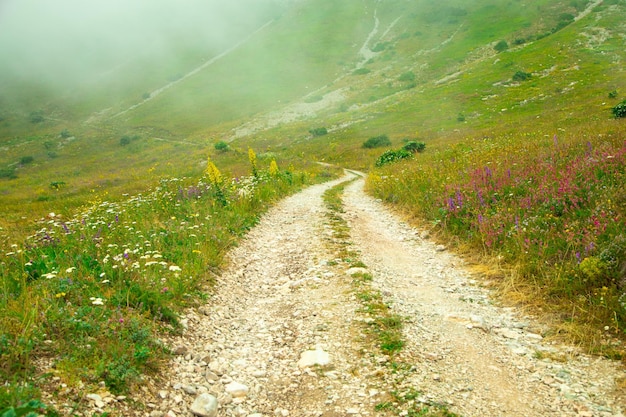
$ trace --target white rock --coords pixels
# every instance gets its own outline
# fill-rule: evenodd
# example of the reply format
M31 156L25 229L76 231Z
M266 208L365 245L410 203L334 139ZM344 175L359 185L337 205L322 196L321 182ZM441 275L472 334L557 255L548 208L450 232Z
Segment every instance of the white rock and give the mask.
M312 350L303 352L298 363L299 368L303 368L310 367L316 365L324 366L330 364L330 357L328 353L320 349L315 349L317 350Z
M246 385L236 382L233 381L225 386L225 391L230 394L235 398L245 397L248 393L249 389Z
M196 398L190 408L191 413L197 416L202 417L214 417L217 415L218 407L218 403L217 398L212 395L207 393L203 393Z

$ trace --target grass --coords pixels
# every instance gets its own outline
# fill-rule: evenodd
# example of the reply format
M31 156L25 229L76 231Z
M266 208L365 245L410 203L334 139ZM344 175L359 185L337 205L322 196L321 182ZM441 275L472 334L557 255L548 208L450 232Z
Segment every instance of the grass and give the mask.
M0 408L22 405L33 396L32 391L22 391L23 384L31 385L35 391L55 376L71 387L96 387L101 380L112 393L126 393L140 380L143 374L157 372L168 355L168 348L160 341L166 334L179 331L178 315L183 309L199 302L210 288L227 250L255 224L260 214L275 200L313 181L312 174L266 167L254 158L250 158L254 174L230 180L215 173L216 166L202 178L164 178L153 191L117 202L94 201L70 219L52 212L39 221L37 231L23 241L9 240L0 257L0 364L0 378L5 381L0 398L10 403L0 403Z
M623 283L624 175L624 119L613 119L610 110L623 101L626 89L622 23L626 18L622 0L606 0L587 17L556 30L562 14L578 14L581 2L542 0L527 6L502 0L475 4L459 1L322 1L298 3L247 43L202 72L119 118L106 117L139 101L173 75L187 73L213 52L180 48L176 60L157 64L139 56L131 68L141 68L141 75L113 73L103 86L84 84L61 97L53 90L23 82L12 84L20 100L0 102L0 228L1 324L0 349L5 385L0 404L25 404L49 378L47 364L57 364L52 373L78 386L104 379L113 390L126 391L145 373L155 372L169 352L159 341L160 328L175 332L178 310L201 299L224 254L270 202L306 184L337 174L316 164L316 160L370 172L369 191L478 256L487 256L508 272L502 282L518 299L548 311L555 319L554 331L609 357L623 357L623 350L610 339L625 336ZM345 99L307 119L297 120L230 142L232 129L259 115L289 104L323 96L341 88ZM377 315L371 329L391 353L400 348L396 318L386 316L387 307L376 294L363 289L372 276L354 276L365 309ZM361 148L366 139L384 135L397 147L408 137L426 143L426 150L410 160L373 167L383 150ZM326 196L336 218L339 262L363 266L349 246L349 230L341 221L340 188ZM381 27L369 46L384 45L384 49L353 75L361 58L356 54L374 25L375 8ZM223 170L224 183L211 183L203 173L207 155ZM256 148L258 177L251 175L248 147ZM327 126L327 135L311 137L310 128ZM279 177L268 176L272 159L281 168ZM58 334L78 340L73 347L50 335ZM493 47L503 39L510 48L497 54ZM522 83L512 80L517 72L532 75ZM214 149L218 141L229 141L226 153ZM136 138L121 147L121 137ZM410 72L412 82L398 80ZM93 346L104 345L99 357Z
M622 184L625 180L626 152L621 134L595 136L592 132L580 132L576 135L546 138L542 136L526 135L474 139L456 147L420 156L415 162L399 163L370 176L369 187L377 196L400 205L407 211L436 225L442 232L472 246L476 251L499 258L517 273L520 279L532 281L539 289L547 304L558 304L563 311L577 311L569 320L594 322L597 327L609 326L611 335L618 336L626 330L626 310L622 295L623 278L622 273L626 251L624 232L626 209Z

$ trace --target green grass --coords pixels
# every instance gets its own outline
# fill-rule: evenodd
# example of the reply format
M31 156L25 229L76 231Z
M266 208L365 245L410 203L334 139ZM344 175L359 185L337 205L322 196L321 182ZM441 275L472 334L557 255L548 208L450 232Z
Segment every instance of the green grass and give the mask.
M175 331L178 308L197 302L213 270L233 242L250 228L267 204L311 181L325 180L337 173L316 164L321 161L370 172L369 191L413 216L475 253L505 260L517 287L528 289L517 297L548 309L557 319L555 332L564 331L593 351L617 358L623 353L606 345L608 337L624 337L623 278L615 267L624 261L619 229L623 227L623 119L612 119L611 109L626 98L623 39L626 8L622 0L605 1L587 17L556 30L562 14L577 14L581 2L542 0L529 6L502 0L473 4L461 1L299 1L247 43L199 73L121 117L109 119L173 77L191 71L200 61L220 52L180 47L178 57L157 62L140 55L125 72L115 72L100 84L84 83L62 94L41 84L1 81L8 87L0 101L0 216L2 308L0 347L4 374L11 389L0 394L5 404L18 405L37 395L28 388L42 386L32 365L36 359L49 358L69 383L91 383L103 377L112 388L124 391L144 372L155 372L168 350L157 342L155 322ZM226 187L219 198L206 189L198 201L177 194L200 186L208 154L227 178L250 177L247 147L257 149L259 170L265 172L274 158L285 176L255 183L255 199L244 202L234 196L244 183ZM228 152L216 151L214 143L229 140L235 127L287 104L315 100L337 89L344 91L344 100L318 112L313 119L296 120L228 143ZM426 142L426 150L410 160L372 169L384 149L363 149L362 145L368 138L387 135L396 149L406 138ZM354 75L359 50L373 26L375 8L381 25L370 45L385 44L385 48ZM144 270L147 259L139 260L140 269L120 272L126 249L130 258L159 254L167 264L165 270ZM372 324L391 353L400 347L391 318ZM326 196L336 216L337 240L347 242L350 230L341 221L340 188ZM386 307L374 293L359 291L367 310L385 316ZM521 206L536 185L555 198ZM347 244L338 251L338 259L359 266L358 256ZM49 338L56 332L80 341L74 347ZM487 166L493 171L494 183L477 181ZM311 137L310 130L321 125L329 129L327 135ZM519 70L533 76L516 84L512 79ZM504 39L510 48L497 54L492 46ZM44 226L52 239L52 245L39 242ZM449 207L460 192L464 210ZM99 356L87 347L98 343L105 347ZM416 76L411 83L398 80L409 71ZM481 206L474 184L490 203ZM372 276L355 277L356 285L365 285ZM138 137L123 147L119 142L123 136ZM92 304L98 297L106 301L103 306ZM62 223L72 226L72 233L65 233ZM216 238L200 242L201 233ZM41 278L56 270L56 279ZM117 263L102 264L107 255ZM525 236L518 226L527 221ZM115 335L122 343L106 342ZM244 30L231 38L244 38Z
M37 231L22 242L10 239L2 249L0 268L0 364L0 378L9 383L2 386L2 398L11 402L0 404L0 408L19 405L34 395L30 391L20 394L19 387L25 382L37 389L56 376L71 387L95 387L102 380L110 392L125 393L147 373L156 373L168 355L168 348L159 341L162 336L179 330L178 315L184 308L196 304L211 287L214 275L222 264L223 256L256 222L259 216L272 202L312 181L312 174L285 169L270 173L264 162L256 161L254 171L256 175L211 182L210 178L164 178L153 191L116 202L106 201L93 202L71 218L52 213L37 223ZM42 356L54 360L54 371L41 380L34 361Z

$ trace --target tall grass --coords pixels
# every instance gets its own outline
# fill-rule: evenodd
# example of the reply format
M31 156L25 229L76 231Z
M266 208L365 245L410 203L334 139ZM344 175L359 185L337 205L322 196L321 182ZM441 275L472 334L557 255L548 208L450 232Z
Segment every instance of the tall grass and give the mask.
M469 139L450 148L420 155L412 161L378 169L369 179L368 186L373 193L389 202L397 203L415 215L426 219L447 235L487 255L497 256L523 278L534 285L550 304L575 306L564 310L562 319L593 323L598 328L606 328L611 334L624 336L626 328L626 145L622 129L618 132L598 133L580 132L571 136L522 134L492 139L481 138Z
M275 162L266 167L252 160L254 175L230 179L222 177L215 165L201 178L164 178L152 192L135 195L121 202L95 201L71 219L51 212L38 222L38 231L21 242L8 242L0 254L0 410L26 402L47 379L43 374L50 372L71 387L96 385L102 380L111 392L127 392L144 374L156 371L168 354L168 347L160 341L163 336L180 330L179 313L186 307L196 304L209 289L228 249L257 222L260 215L272 202L320 177L310 173L279 169Z

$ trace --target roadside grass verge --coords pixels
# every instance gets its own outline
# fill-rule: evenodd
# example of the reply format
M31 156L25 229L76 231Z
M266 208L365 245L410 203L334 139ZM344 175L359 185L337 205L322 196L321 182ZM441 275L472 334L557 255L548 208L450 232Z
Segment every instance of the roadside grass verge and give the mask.
M612 337L624 338L626 329L626 196L623 186L626 182L626 148L622 126L614 126L615 130L604 133L583 130L565 135L545 136L536 132L492 138L470 138L449 148L424 153L419 159L390 165L375 170L368 180L368 189L376 196L427 222L442 233L442 237L470 247L474 252L496 258L520 280L519 287L527 287L533 293L526 299L539 297L543 308L558 316L559 321L569 326L568 336L587 346L590 351L618 358L624 355L623 348L610 342ZM594 333L576 331L576 323L594 326Z
M387 356L389 360L385 361L389 374L393 374L393 378L384 378L393 384L388 401L384 401L373 407L377 413L384 415L396 415L434 417L453 417L458 416L448 410L443 404L431 404L427 401L420 402L415 400L422 397L420 392L413 390L406 391L398 388L404 386L403 382L410 372L411 365L396 361L394 356L404 348L403 324L404 318L392 311L389 304L383 300L382 294L376 289L372 287L371 283L374 277L366 271L367 267L359 258L359 254L350 248L350 229L342 215L344 211L341 197L346 186L356 180L356 178L341 183L325 192L323 198L328 210L327 216L333 231L333 238L331 244L336 253L338 258L350 268L359 268L363 270L351 274L353 291L362 306L359 312L365 316L363 322L370 339L378 348L381 354Z
M334 175L322 166L317 174L281 169L274 163L259 162L254 152L250 150L248 164L252 174L231 179L223 176L211 160L203 177L162 179L152 191L130 197L122 201L94 201L70 219L52 212L38 222L37 231L22 241L9 241L2 245L0 255L0 410L23 405L32 399L39 399L47 386L53 386L56 393L43 399L78 405L88 390L96 390L103 381L105 389L115 394L129 393L145 374L156 374L169 355L169 348L163 341L168 335L180 331L179 311L204 300L223 261L225 253L256 223L260 215L275 201L318 179Z

